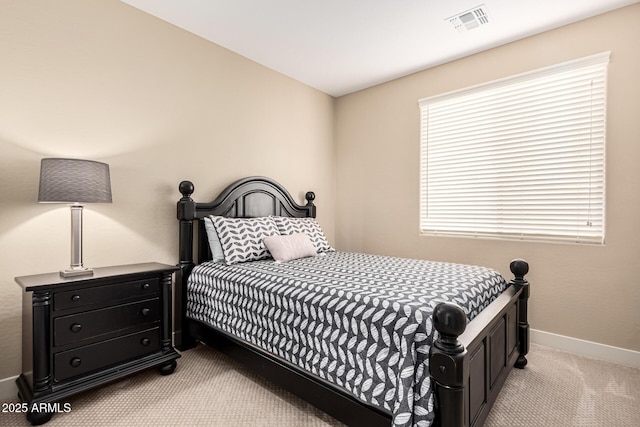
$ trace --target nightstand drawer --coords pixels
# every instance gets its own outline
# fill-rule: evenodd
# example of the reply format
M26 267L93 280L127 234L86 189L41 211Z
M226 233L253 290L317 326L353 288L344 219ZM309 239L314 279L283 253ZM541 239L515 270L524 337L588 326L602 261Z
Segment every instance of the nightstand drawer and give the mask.
M159 292L160 286L159 279L155 277L144 280L140 280L108 285L80 288L70 291L60 292L54 293L54 310L60 310L97 304L103 305L128 299L140 297L149 296Z
M54 380L60 382L71 378L114 365L148 354L159 351L161 338L159 327L90 345L59 353L54 355Z
M124 329L139 327L145 324L150 324L160 321L161 313L161 306L159 297L145 300L71 315L54 318L54 346L61 346L90 338Z

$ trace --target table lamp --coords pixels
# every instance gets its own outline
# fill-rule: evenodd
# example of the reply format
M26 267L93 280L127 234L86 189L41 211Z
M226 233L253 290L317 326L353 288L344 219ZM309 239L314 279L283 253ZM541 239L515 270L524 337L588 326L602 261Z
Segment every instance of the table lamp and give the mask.
M70 277L94 274L92 270L83 266L82 251L82 219L84 203L112 203L112 198L110 181L109 164L87 160L60 158L43 158L41 162L38 202L47 203L70 203L71 215L71 263L69 269L60 271L61 277Z

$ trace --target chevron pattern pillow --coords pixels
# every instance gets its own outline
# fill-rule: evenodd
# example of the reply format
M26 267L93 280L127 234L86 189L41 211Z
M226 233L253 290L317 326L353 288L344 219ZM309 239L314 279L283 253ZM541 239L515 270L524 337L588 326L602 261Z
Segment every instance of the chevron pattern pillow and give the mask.
M328 243L327 239L319 223L313 218L297 218L274 216L271 218L273 218L281 235L291 235L297 233L302 233L307 235L316 249L318 253L329 252L334 250Z
M251 218L229 218L217 216L212 216L211 218L218 235L224 256L224 260L225 264L230 265L242 262L253 261L267 258L271 256L263 242L263 238L279 234L278 228L273 219L269 217Z

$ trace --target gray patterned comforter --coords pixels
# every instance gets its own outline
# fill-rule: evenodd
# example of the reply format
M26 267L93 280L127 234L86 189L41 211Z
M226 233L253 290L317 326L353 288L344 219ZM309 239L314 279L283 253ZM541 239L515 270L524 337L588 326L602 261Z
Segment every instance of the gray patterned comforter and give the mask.
M189 278L187 315L256 345L346 390L358 399L391 412L395 426L430 426L434 418L433 401L428 365L429 348L435 337L430 317L436 304L443 301L453 301L463 307L470 321L508 286L501 275L493 270L482 267L343 252L329 252L322 256L300 259L281 264L265 260L227 266L221 263L206 263L196 266Z

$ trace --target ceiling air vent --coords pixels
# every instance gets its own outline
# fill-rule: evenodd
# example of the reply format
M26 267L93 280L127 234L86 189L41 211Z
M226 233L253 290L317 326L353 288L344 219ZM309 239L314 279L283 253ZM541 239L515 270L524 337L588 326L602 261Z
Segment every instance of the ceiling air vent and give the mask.
M459 14L457 14L447 19L458 32L465 32L489 23L489 16L485 5L483 4L474 8Z

